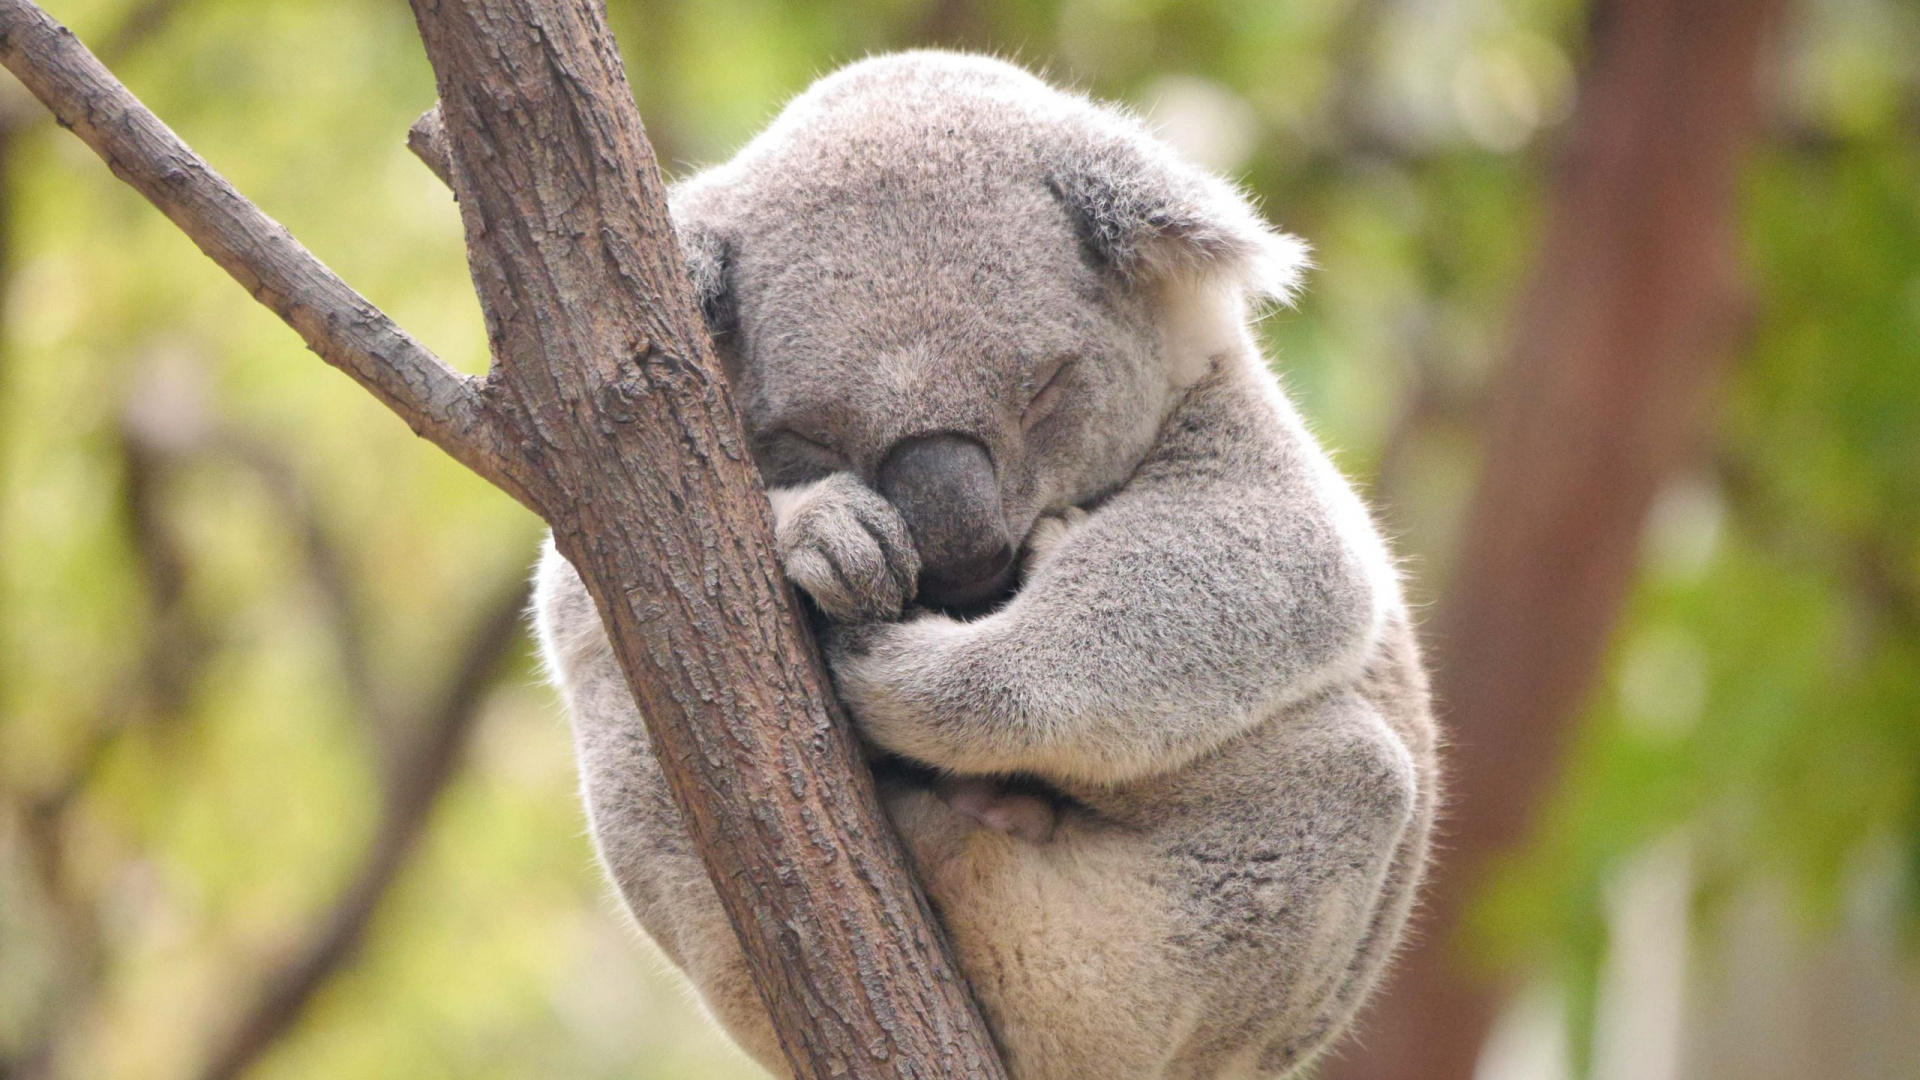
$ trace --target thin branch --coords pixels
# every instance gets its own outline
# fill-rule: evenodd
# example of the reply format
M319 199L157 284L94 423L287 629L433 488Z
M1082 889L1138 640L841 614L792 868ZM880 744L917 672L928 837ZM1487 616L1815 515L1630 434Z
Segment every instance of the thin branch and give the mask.
M126 733L142 725L171 723L186 714L194 682L215 649L214 635L185 602L187 556L160 506L171 465L166 451L154 444L130 417L123 417L117 437L124 479L122 511L147 601L139 654L133 670L102 698L98 713L66 772L36 800L36 812L54 821L62 820L69 805L91 785L113 748Z
M0 1057L0 1080L46 1080L59 1074L64 1049L73 1034L71 1019L93 1001L104 970L104 955L98 898L75 881L70 869L62 820L26 800L9 800L16 823L18 844L39 889L37 909L45 914L43 945L58 958L49 978L39 988L26 1015L19 1018L20 1043Z
M197 246L296 331L313 351L360 383L415 429L462 463L529 505L516 452L496 433L481 405L481 381L448 367L312 255L280 225L247 200L134 97L69 31L27 0L0 0L0 60L56 117L101 157L113 172L165 213Z
M165 419L175 430L158 431L149 410L129 406L120 420L118 439L125 485L124 517L148 600L141 652L135 669L104 694L102 706L64 773L35 800L36 812L56 818L90 786L112 748L132 729L184 715L194 679L216 647L214 636L184 602L186 559L159 504L169 477L194 463L227 458L256 476L300 542L305 575L321 599L333 642L352 701L375 731L392 730L393 712L376 691L362 605L347 572L347 558L327 534L289 463L269 446L239 431L182 424L177 406ZM131 393L136 404L155 389L148 385Z
M453 189L451 153L447 145L444 121L441 114L440 106L436 104L420 116L409 129L407 146L449 189Z
M397 767L386 777L383 816L352 880L299 949L264 981L261 993L209 1059L201 1080L231 1080L245 1074L280 1037L293 1027L318 989L360 951L373 919L424 832L438 798L454 774L475 729L491 678L515 640L524 603L524 582L517 573L504 585L469 637L452 674L429 714L408 727L417 733Z

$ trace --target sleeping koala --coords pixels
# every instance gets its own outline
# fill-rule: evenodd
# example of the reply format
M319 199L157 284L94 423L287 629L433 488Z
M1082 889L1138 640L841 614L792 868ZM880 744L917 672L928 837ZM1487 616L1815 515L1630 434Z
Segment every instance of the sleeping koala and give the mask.
M1183 163L1133 120L989 58L920 52L860 62L818 82L734 159L675 188L674 219L772 501L784 568L817 610L834 682L873 753L882 796L1017 1079L1279 1077L1312 1060L1348 1023L1394 948L1423 868L1435 798L1434 747L1426 688L1392 563L1365 510L1284 397L1249 333L1249 305L1288 292L1305 260L1298 242L1268 229L1232 187ZM771 1071L787 1069L728 923L680 822L591 602L572 568L549 547L538 574L536 607L544 653L572 711L594 838L630 909L733 1037Z

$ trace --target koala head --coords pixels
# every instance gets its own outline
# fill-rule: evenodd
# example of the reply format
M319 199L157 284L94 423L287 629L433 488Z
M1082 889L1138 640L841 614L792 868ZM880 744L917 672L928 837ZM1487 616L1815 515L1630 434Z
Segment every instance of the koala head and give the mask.
M698 293L768 486L792 486L850 469L894 504L908 523L922 562L921 601L946 608L974 606L1003 592L1024 539L1041 513L1095 500L1122 484L1143 459L1176 397L1218 357L1243 343L1247 302L1286 294L1305 260L1301 244L1266 227L1233 187L1182 162L1130 117L1052 88L1008 63L949 53L912 53L861 62L824 79L796 100L733 160L677 185L671 204Z

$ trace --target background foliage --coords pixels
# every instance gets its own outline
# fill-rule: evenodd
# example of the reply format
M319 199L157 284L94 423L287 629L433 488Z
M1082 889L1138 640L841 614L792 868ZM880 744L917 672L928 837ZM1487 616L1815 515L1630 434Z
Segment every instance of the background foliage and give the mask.
M107 1078L201 1076L280 966L314 937L353 878L453 669L533 560L538 522L422 442L323 364L82 148L20 102L9 80L0 146L0 1001L0 1073ZM1653 852L1682 851L1681 898L1696 942L1718 941L1756 889L1790 898L1765 933L1830 935L1867 896L1884 898L1873 947L1898 957L1906 1020L1920 1020L1906 933L1920 905L1920 460L1920 6L1903 0L1807 0L1795 7L1762 147L1740 195L1751 313L1687 472L1670 483L1649 525L1639 583L1554 799L1481 905L1467 941L1483 966L1545 987L1572 1036L1555 1057L1603 1072L1610 962L1621 947L1620 891ZM1262 324L1278 367L1348 471L1368 484L1423 600L1439 593L1474 468L1478 413L1535 240L1541 194L1583 59L1586 5L1569 0L811 2L613 0L613 13L649 131L676 173L724 157L819 72L866 53L932 41L995 49L1148 112L1190 154L1245 181L1277 222L1314 242L1320 267L1302 304ZM585 841L563 718L520 639L490 675L470 743L365 939L250 1068L260 1077L748 1076L616 914ZM115 71L217 168L440 355L478 371L486 351L451 200L400 142L434 91L406 6L373 0L52 0L48 9L91 41L120 40ZM1868 1057L1902 1076L1893 1045Z

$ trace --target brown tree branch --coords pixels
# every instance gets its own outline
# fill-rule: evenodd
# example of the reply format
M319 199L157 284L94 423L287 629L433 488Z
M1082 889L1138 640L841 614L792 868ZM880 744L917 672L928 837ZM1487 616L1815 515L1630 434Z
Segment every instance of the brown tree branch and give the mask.
M1735 195L1738 170L1760 124L1763 59L1785 0L1613 0L1603 3L1566 153L1549 194L1549 214L1530 287L1519 308L1514 348L1493 389L1481 476L1460 546L1460 560L1436 615L1436 696L1450 722L1450 851L1441 859L1428 888L1430 932L1408 955L1370 1021L1366 1043L1325 1070L1329 1080L1468 1080L1501 998L1463 970L1455 929L1494 858L1521 840L1558 768L1564 743L1584 704L1634 575L1643 522L1658 488L1692 447L1704 404L1739 329Z
M64 817L29 797L7 799L10 821L0 820L0 828L13 826L21 859L27 866L37 890L34 908L37 945L56 958L20 1016L12 1017L17 1044L0 1048L0 1080L49 1080L58 1075L65 1048L73 1034L73 1019L94 1000L105 964L98 898L73 877L69 863Z
M533 447L531 477L562 552L581 573L608 629L671 789L733 925L788 1057L800 1077L1003 1077L995 1049L905 861L774 556L769 509L677 252L660 177L600 5L592 0L414 0L414 10L437 81L475 282L499 360L494 379Z
M102 696L104 702L68 767L35 801L37 813L57 819L87 789L121 737L140 726L170 722L186 714L192 684L218 645L210 628L197 619L183 597L187 578L186 558L160 505L168 480L195 460L226 457L256 475L299 539L307 578L319 595L350 698L376 733L394 728L393 712L376 690L364 616L342 552L326 534L290 464L259 441L237 431L202 428L196 420L184 423L177 398L161 404L170 414L155 417L139 398L156 390L151 385L133 391L134 403L122 412L118 435L124 481L124 515L148 601L137 667Z
M425 830L439 796L452 777L476 726L489 682L514 641L521 640L517 630L524 607L524 583L516 573L474 626L448 681L430 712L407 726L412 739L396 768L386 771L382 816L353 879L295 954L265 979L259 996L209 1058L201 1080L230 1080L243 1075L299 1018L317 990L360 951L376 913Z
M692 297L666 212L663 187L597 0L414 0L415 15L437 77L472 266L496 359L484 385L442 366L243 199L132 98L67 32L27 0L0 0L0 60L130 182L328 358L456 458L542 514L594 597L648 728L648 737L745 951L754 978L796 1072L803 1077L1004 1077L995 1048L906 864L774 554L769 509Z
M451 155L446 142L445 125L437 104L420 116L408 130L407 146L449 189L453 188Z
M479 382L445 365L334 274L278 224L249 202L136 99L69 31L27 0L0 0L0 60L49 110L105 161L111 170L168 216L197 246L296 331L313 351L360 383L423 435L474 471L526 502L513 455L502 448L480 403Z

